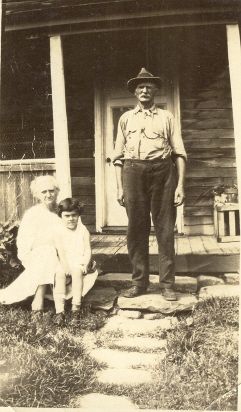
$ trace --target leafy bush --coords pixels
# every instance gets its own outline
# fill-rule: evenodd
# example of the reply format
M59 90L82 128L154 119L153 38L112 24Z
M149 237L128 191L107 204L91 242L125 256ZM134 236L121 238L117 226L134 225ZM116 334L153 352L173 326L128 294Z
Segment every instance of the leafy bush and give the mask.
M23 268L20 262L17 257L17 251L16 240L18 231L19 223L18 221L9 221L5 223L0 223L0 287L4 287L13 281L18 275Z

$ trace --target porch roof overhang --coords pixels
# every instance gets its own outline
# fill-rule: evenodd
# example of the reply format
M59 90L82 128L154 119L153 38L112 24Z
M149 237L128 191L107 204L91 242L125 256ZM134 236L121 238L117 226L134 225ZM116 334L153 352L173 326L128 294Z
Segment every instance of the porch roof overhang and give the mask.
M4 26L6 32L21 31L29 34L32 33L43 35L66 34L106 31L136 29L141 29L147 27L172 27L193 25L220 24L231 24L241 21L241 4L240 0L233 0L230 4L230 0L183 0L180 6L180 0L137 0L50 0L45 1L37 0L6 0L4 14Z

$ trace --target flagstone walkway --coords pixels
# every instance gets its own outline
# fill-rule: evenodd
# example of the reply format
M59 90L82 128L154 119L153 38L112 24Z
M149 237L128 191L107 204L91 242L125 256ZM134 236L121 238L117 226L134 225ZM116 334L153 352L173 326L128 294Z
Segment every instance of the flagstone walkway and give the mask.
M126 274L107 274L99 278L94 289L87 297L87 302L91 302L95 309L108 310L110 315L104 327L95 333L86 332L83 341L86 350L92 358L100 364L100 369L97 374L96 378L101 387L108 388L115 386L128 387L149 384L155 384L155 366L159 363L164 362L167 354L166 332L171 330L178 325L177 313L184 310L190 310L197 304L199 299L205 299L214 296L239 296L238 274L221 278L203 276L199 278L182 277L176 283L177 289L184 291L178 294L178 302L168 302L163 299L158 288L158 281L156 276L151 276L150 292L145 295L131 299L119 297L120 291L131 284L131 276ZM81 407L88 411L97 410L130 411L138 409L130 400L124 397L92 393L72 400L70 407ZM191 315L185 321L188 327L194 323ZM185 285L189 292L184 294Z

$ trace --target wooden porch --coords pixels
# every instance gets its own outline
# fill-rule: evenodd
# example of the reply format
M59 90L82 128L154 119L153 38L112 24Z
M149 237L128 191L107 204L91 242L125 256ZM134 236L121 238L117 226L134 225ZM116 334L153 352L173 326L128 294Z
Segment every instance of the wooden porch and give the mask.
M240 242L218 243L215 237L211 236L177 236L175 239L176 261L176 273L214 273L239 272L240 262ZM101 269L105 272L131 272L131 268L127 252L126 235L96 234L91 236L93 255ZM155 236L151 234L149 243L150 257L150 273L158 272L157 260L158 252Z

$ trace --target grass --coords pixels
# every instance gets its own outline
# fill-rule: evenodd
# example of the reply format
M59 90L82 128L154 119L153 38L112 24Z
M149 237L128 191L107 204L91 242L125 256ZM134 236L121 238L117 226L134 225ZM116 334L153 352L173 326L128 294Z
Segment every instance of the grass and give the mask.
M65 407L75 405L75 401L80 395L92 392L127 396L141 408L180 410L237 410L238 339L238 298L221 298L199 303L191 315L194 323L188 327L186 320L187 315L183 314L179 316L179 323L175 329L166 333L167 345L167 356L165 360L156 365L152 370L154 384L129 387L99 384L94 377L100 366L87 355L82 344L82 338L85 331L98 336L97 343L112 348L115 340L122 337L122 333L110 331L102 333L101 327L106 319L100 313L93 314L89 312L82 320L82 328L57 328L53 326L49 310L45 315L43 322L38 326L31 321L29 307L20 306L10 307L0 307L1 354L0 363L0 373L9 372L8 379L3 383L0 401L0 406L51 407ZM160 339L164 336L158 331L148 336Z
M95 377L95 373L99 368L98 364L87 355L81 341L84 330L94 331L102 325L104 320L102 316L88 313L82 321L82 329L67 327L62 329L55 327L51 321L50 311L46 313L43 322L37 325L31 321L31 316L29 308L14 307L16 308L0 307L1 352L0 365L0 375L6 373L8 378L2 381L0 400L0 406L48 407L61 407L68 406L71 398L90 391Z
M103 393L127 396L141 408L177 410L218 410L233 411L237 409L238 351L238 299L232 298L222 298L209 300L198 304L192 315L194 325L188 326L185 320L186 315L179 315L179 325L172 331L167 332L167 356L165 361L157 364L152 372L154 384L135 387L98 386L97 390ZM150 337L161 338L160 332L150 334ZM111 347L113 343L110 337L105 337Z

